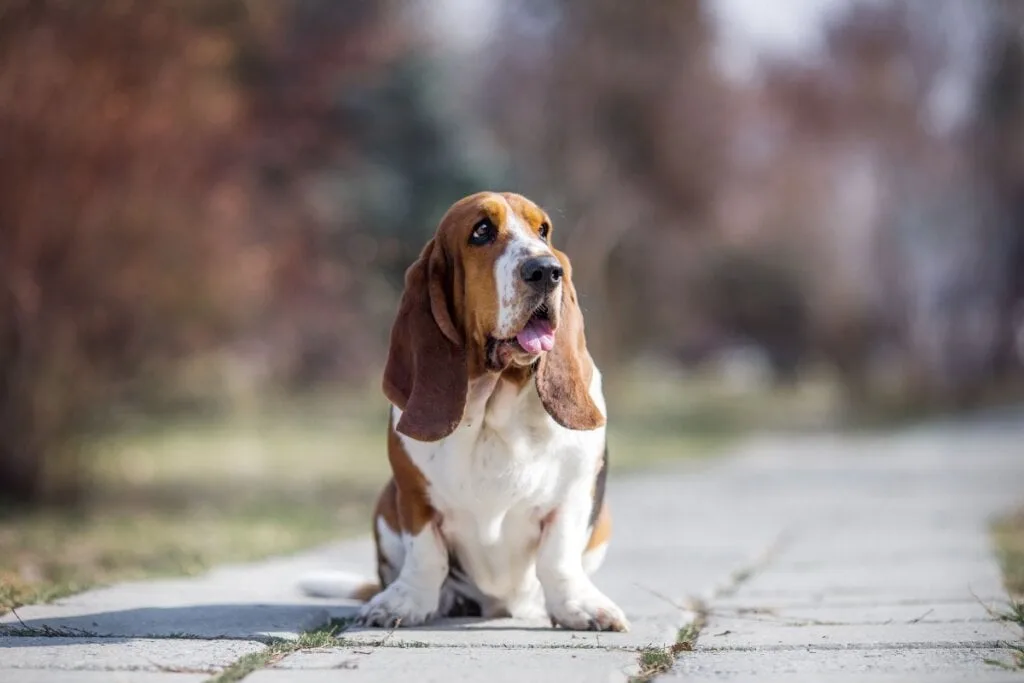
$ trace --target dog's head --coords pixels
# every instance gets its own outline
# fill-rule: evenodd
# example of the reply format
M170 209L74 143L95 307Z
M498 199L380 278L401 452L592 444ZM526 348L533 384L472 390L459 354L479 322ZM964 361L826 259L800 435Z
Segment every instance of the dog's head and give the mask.
M604 425L604 416L589 396L592 363L585 344L584 329L567 257L551 245L552 225L549 216L531 201L517 194L484 192L457 201L442 218L436 233L406 273L405 288L391 335L391 343L383 384L386 397L403 411L397 430L420 441L436 441L452 433L462 419L470 380L485 373L532 372L543 406L555 421L569 429L588 430Z

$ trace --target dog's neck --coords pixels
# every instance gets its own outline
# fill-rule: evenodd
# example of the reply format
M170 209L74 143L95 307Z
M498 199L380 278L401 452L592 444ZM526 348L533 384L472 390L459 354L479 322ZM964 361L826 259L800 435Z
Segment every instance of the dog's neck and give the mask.
M486 410L486 406L497 393L512 390L517 394L521 394L525 390L536 390L534 385L536 372L535 366L511 366L499 372L486 372L471 379L468 386L465 414L470 415L480 414Z

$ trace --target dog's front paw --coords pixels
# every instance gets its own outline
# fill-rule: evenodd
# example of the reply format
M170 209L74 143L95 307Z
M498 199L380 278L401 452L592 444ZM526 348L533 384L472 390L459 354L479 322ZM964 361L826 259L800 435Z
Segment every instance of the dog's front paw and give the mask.
M401 626L413 626L425 623L436 615L439 605L439 593L428 594L421 590L417 590L399 581L390 585L387 589L378 594L362 607L355 623L363 626L391 628Z
M613 602L596 589L589 589L571 593L556 601L549 601L547 608L553 625L557 625L571 630L628 631L629 624L622 610Z

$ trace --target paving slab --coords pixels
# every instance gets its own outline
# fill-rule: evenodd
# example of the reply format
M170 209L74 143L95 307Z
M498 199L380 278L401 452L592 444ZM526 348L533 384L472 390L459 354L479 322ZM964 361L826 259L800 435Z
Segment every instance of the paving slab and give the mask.
M919 608L921 613L940 605L949 605L954 604L991 606L994 610L1005 606L1008 599L1004 591L997 595L964 597L960 594L949 596L936 595L927 597L909 597L894 593L890 595L880 594L869 599L861 595L831 595L826 598L820 595L798 595L782 596L746 595L742 598L726 597L716 600L714 604L716 610L725 613L733 613L738 610L773 611L799 609L862 608L866 609L875 606L899 606L909 608Z
M704 681L757 681L767 683L797 681L879 681L936 683L946 681L990 683L1019 681L1023 678L1019 672L1008 672L985 661L990 660L1009 662L1008 651L1000 649L880 649L846 651L818 650L755 652L694 652L681 655L673 671L664 678L669 680Z
M732 586L709 600L709 616L695 651L679 656L672 675L690 680L928 680L1022 680L1024 675L984 663L987 658L1011 662L1006 643L1021 642L1021 630L994 618L988 608L1001 606L1007 599L987 528L994 515L1022 502L1024 491L1024 419L1000 423L996 435L984 429L924 430L876 439L807 438L761 443L733 461L725 480L750 503L763 502L763 515L787 531L783 542Z
M551 627L549 621L531 621L504 619L483 621L474 619L445 620L423 627L403 628L387 631L379 629L350 629L342 635L347 641L369 645L384 644L390 646L478 647L523 648L556 647L566 648L597 647L636 648L674 642L681 626L691 617L687 614L680 612L664 617L633 618L629 633L595 632L580 632Z
M407 649L381 648L376 650L347 649L297 654L284 659L276 668L257 672L246 679L246 683L312 683L341 681L356 683L389 683L393 681L410 680L419 683L519 683L526 681L533 683L565 683L569 681L586 681L590 683L624 683L637 669L636 653L604 650L573 650L429 649Z
M163 672L127 671L76 671L44 669L1 671L4 683L204 683L209 677L203 674Z
M690 617L688 598L701 598L711 611L695 652L681 653L670 676L701 680L963 680L994 681L1023 679L984 662L985 658L1010 661L1003 644L1018 637L983 608L1006 600L986 527L993 515L1020 503L1024 489L1024 415L970 425L937 425L901 433L855 437L828 435L774 437L746 442L733 457L610 479L608 490L616 525L608 558L595 583L621 605L634 626L629 634L577 633L551 628L547 622L450 620L415 629L347 631L335 648L294 654L246 679L247 683L404 680L431 681L623 681L637 668L637 648L670 644ZM290 638L355 612L355 602L309 598L297 592L296 579L308 571L334 567L374 576L372 541L364 537L269 561L223 567L199 577L130 583L80 594L46 605L24 607L0 620L0 624L62 632L66 638L0 638L0 680L80 683L126 680L157 683L201 680L206 676L182 671L210 671L262 646L254 640L275 636Z
M754 622L744 619L717 618L701 635L700 644L701 649L789 649L811 647L849 649L889 647L938 648L997 648L1006 642L1020 640L1021 634L1016 628L1002 622L960 622L897 624L785 625L768 622Z
M208 673L222 669L240 657L264 649L264 645L256 642L231 640L219 641L184 639L137 639L26 637L0 637L0 680L8 681L18 674L10 670L23 669L34 670L167 671Z
M916 604L882 604L874 603L806 605L752 608L748 607L730 607L720 602L716 603L714 616L726 619L740 619L754 623L765 623L781 625L876 625L934 623L989 622L996 620L990 608L975 600L961 602Z
M747 596L821 596L823 601L832 596L862 596L866 601L896 595L906 599L933 598L969 599L974 597L1003 595L1002 577L997 563L990 558L979 562L951 560L938 565L913 561L880 565L868 569L857 564L821 567L817 570L782 570L772 567L743 584L735 594L737 600Z
M936 557L943 560L991 557L991 546L987 534L977 535L952 534L939 530L908 530L913 533L898 533L894 527L888 527L883 534L877 529L860 529L847 526L839 532L836 527L806 532L801 543L782 548L777 556L780 566L792 563L814 564L852 562L874 563L912 559L924 560Z
M859 566L865 571L872 571L892 564L917 563L935 566L948 562L977 562L991 560L993 550L988 543L973 542L967 543L943 537L942 541L935 543L898 544L893 542L889 547L879 544L865 544L859 547L851 543L819 544L804 544L798 548L785 548L774 558L773 565L782 570L816 571L838 564ZM825 546L829 555L823 557Z

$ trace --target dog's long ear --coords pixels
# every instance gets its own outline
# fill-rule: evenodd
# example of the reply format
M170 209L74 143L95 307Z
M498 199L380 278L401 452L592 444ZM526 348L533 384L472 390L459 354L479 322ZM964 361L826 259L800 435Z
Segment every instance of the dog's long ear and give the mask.
M449 307L453 288L450 265L442 247L432 239L424 248L419 258L406 272L404 290L390 338L390 347L383 379L383 390L388 399L404 412L396 426L397 431L419 441L437 441L452 433L463 418L468 388L467 357L463 337L453 322Z
M562 298L559 324L555 334L555 346L540 359L536 376L537 391L547 412L561 426L575 430L593 430L605 424L605 417L590 395L589 387L593 372L593 363L586 346L583 317L577 302L576 292L571 280L571 266L564 254L556 253L564 269Z

